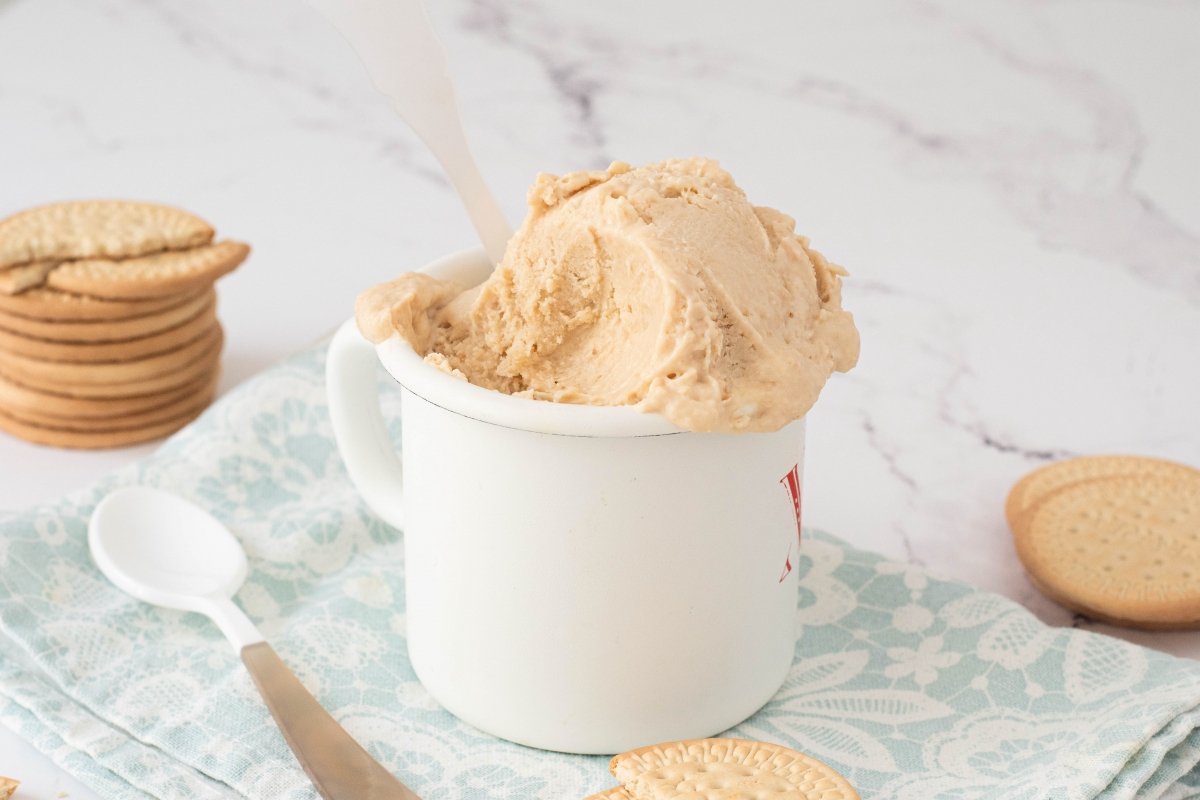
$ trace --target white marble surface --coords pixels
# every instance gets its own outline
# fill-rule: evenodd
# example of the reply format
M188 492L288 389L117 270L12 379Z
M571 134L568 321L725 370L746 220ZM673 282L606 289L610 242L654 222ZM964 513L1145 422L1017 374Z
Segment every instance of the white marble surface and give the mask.
M456 0L428 5L447 46L475 154L513 222L520 220L525 187L535 173L696 154L720 158L756 203L787 210L822 251L851 269L844 294L865 339L859 368L832 381L811 419L806 495L807 521L868 547L1011 596L1052 624L1090 625L1041 598L1021 574L1002 518L1002 499L1015 478L1050 459L1082 453L1143 452L1200 464L1200 92L1200 6L1185 2L791 3L728 4ZM319 336L348 315L357 290L472 241L466 218L432 159L372 90L353 54L304 4L278 0L172 3L165 0L0 0L0 215L50 199L89 196L152 197L189 207L256 248L252 259L221 286L221 311L228 333L224 388ZM0 508L51 498L147 451L146 447L96 454L45 450L0 437ZM0 730L0 771L27 778L25 798L92 796ZM1164 650L1200 658L1200 634L1133 634L1104 629Z

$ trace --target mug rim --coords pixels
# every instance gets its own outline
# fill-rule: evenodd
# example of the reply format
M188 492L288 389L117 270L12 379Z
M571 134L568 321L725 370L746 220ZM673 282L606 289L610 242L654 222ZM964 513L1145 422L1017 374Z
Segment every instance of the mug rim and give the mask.
M556 402L515 396L469 383L426 362L398 332L375 346L378 358L393 379L412 394L449 412L494 425L539 433L589 437L610 437L615 438L657 436L689 433L658 414L640 411L632 406L603 406ZM492 267L482 247L473 247L442 256L416 270L443 279L457 279L471 286L477 285Z

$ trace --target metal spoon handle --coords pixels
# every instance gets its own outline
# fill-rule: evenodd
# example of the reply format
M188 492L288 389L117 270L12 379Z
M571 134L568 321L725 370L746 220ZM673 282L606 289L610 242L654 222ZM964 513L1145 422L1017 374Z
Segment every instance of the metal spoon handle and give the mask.
M316 701L267 643L262 642L246 646L241 651L242 659L291 749L321 795L328 800L422 800L370 756Z

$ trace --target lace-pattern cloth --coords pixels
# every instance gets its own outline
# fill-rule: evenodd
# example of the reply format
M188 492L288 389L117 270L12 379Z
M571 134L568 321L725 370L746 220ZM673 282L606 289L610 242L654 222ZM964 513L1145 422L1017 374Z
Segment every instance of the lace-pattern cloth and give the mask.
M332 439L324 398L322 346L287 360L233 391L151 457L56 503L0 517L0 719L106 798L315 798L233 651L206 619L138 604L108 584L93 566L86 548L86 523L95 502L116 486L137 483L165 487L201 504L230 527L247 548L252 571L237 600L318 699L382 762L428 800L565 800L612 786L605 759L540 752L497 740L462 723L436 705L412 673L405 649L403 537L370 515L350 486ZM796 658L787 682L769 705L729 735L785 743L836 767L868 798L1180 798L1200 795L1200 665L1088 632L1049 628L1013 602L853 548L825 533L806 531L802 556ZM396 391L384 391L396 421Z

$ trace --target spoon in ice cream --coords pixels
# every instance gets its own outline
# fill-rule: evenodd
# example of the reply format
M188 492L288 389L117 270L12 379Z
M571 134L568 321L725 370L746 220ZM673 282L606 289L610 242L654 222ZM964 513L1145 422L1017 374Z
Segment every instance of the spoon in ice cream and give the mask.
M434 154L458 192L492 263L499 264L512 231L488 189L469 150L459 114L443 48L431 26L419 0L309 0L340 31L360 57L377 89L391 100L393 107Z
M328 800L421 800L378 763L316 702L232 599L247 574L247 560L241 545L219 521L197 506L171 493L147 487L127 487L110 493L97 506L90 519L88 540L92 556L102 573L118 587L138 599L158 606L204 614L216 623L240 655L291 749L321 795Z

